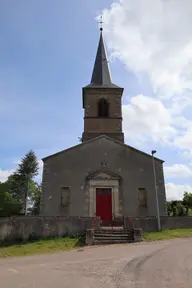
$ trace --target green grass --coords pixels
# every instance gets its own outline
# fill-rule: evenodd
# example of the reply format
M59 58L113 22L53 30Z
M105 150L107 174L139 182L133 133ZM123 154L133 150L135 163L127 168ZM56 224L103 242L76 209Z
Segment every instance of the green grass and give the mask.
M179 238L192 237L192 230L191 228L189 229L182 229L168 230L164 230L160 232L157 232L143 233L143 239L146 241L166 240L167 239Z
M81 237L77 235L78 236L71 237L48 239L30 242L25 244L21 244L21 243L13 245L8 246L0 247L0 258L20 256L23 256L39 254L46 254L58 252L67 251L77 248L82 247L84 244ZM143 239L146 241L150 241L163 240L177 238L192 237L192 228L190 229L164 230L160 232L143 233Z
M18 256L22 256L40 254L44 254L53 253L61 251L66 251L80 247L83 245L81 238L75 237L70 238L66 237L67 238L62 238L50 239L42 240L31 242L24 244L18 244L2 247L0 247L0 257L3 258L12 256L13 257Z

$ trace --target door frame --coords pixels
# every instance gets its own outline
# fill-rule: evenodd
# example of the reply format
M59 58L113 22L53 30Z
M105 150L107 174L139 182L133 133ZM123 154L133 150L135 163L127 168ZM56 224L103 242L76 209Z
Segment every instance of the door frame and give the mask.
M96 189L99 188L109 188L111 189L112 197L112 217L118 217L122 215L120 215L119 198L119 181L117 180L105 180L101 179L103 180L90 180L89 187L89 217L93 217L96 216Z

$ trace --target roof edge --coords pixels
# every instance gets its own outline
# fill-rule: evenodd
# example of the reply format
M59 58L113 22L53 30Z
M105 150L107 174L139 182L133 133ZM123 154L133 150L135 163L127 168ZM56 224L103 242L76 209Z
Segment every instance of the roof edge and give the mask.
M49 158L53 157L62 153L76 148L82 146L80 145L85 145L98 139L103 137L103 136L105 137L106 135L100 135L87 141L76 145L63 150L55 153L46 157L45 157L41 159L43 161ZM108 138L110 138L109 136Z
M140 150L135 148L131 146L121 142L115 139L108 137L110 136L104 135L102 136L104 136L109 139L110 139L115 142L123 146L129 147L131 149L141 154L144 154L145 156L152 157L152 155ZM162 163L166 162L165 161L159 158L155 157L154 158L154 159L161 162Z
M81 146L81 145L85 145L97 140L97 139L104 138L108 139L121 145L125 147L128 147L133 150L139 153L149 157L152 157L152 155L145 152L137 149L131 146L114 139L104 134L99 135L99 136L82 143L76 145L63 150L48 156L43 158L42 159L43 162L48 159L63 153ZM166 162L165 161L159 158L155 157L154 158L154 159L162 163Z
M112 83L112 85L94 85L90 83L90 84L87 85L82 87L82 89L120 89L124 90L125 89L117 85Z

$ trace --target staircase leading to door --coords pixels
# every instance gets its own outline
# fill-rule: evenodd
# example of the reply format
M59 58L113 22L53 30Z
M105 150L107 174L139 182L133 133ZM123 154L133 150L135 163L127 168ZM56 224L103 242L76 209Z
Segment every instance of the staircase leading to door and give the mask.
M135 228L131 220L130 220L128 216L126 220L123 216L123 218L118 218L111 220L103 220L98 222L98 218L96 223L95 219L96 219L94 216L92 225L93 223L92 229L87 229L86 234L86 244L89 245L116 244L114 243L125 243L138 242L142 241L142 229L138 228Z
M125 243L130 243L134 241L134 237L133 232L131 229L125 229L122 227L102 227L99 229L94 231L94 240L93 244L96 245L106 244Z

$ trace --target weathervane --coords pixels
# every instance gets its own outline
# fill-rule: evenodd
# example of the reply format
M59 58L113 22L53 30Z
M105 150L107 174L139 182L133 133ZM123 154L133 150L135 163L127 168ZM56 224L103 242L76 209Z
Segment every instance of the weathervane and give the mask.
M103 31L103 22L104 24L103 20L103 16L101 14L99 23L100 25L100 31Z

